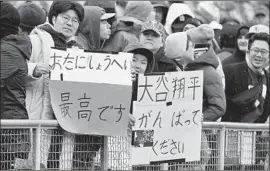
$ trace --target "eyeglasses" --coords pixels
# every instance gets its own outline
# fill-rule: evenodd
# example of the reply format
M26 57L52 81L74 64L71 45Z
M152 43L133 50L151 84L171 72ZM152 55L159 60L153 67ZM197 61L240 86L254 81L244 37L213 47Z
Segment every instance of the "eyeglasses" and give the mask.
M251 51L251 52L255 54L258 54L260 52L263 57L267 57L269 55L269 51L268 51L264 49L254 48L249 50Z
M79 20L76 18L72 18L67 15L62 15L64 14L60 15L62 19L65 23L67 23L71 20L73 24L77 26L78 24L79 26Z

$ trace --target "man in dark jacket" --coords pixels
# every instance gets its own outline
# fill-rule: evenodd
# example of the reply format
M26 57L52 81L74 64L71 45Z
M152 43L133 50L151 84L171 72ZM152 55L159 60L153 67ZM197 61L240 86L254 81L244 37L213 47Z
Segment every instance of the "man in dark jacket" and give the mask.
M226 82L226 91L225 89L227 104L227 110L225 114L222 118L222 121L231 122L256 123L265 123L270 113L269 87L270 83L269 73L267 73L264 67L267 62L269 62L269 35L266 33L258 33L250 37L248 44L248 49L246 55L246 61L240 63L230 64L225 66L224 70ZM256 155L255 160L256 164L259 164L261 159L265 159L267 149L262 149L263 147L259 144L262 144L261 139L261 132L256 132Z
M146 48L152 51L153 54L155 59L154 68L153 72L166 72L177 71L176 66L173 61L169 58L165 56L164 47L165 34L165 30L163 26L160 22L154 21L146 21L142 26L142 28L140 36L140 41L144 46Z
M19 30L20 18L18 11L9 3L1 2L0 28L1 50L1 115L0 119L28 119L28 114L26 108L25 100L26 96L26 85L27 81L28 69L26 60L30 60L29 59L31 52L31 44L29 38L17 35ZM28 159L28 150L30 150L29 137L29 131L22 129L14 129L10 130L6 129L1 129L0 140L1 149L0 162L0 170L7 170L11 169L15 161L15 157L16 158Z
M248 50L246 54L246 61L239 63L227 65L224 69L225 76L226 82L226 90L225 90L228 107L226 113L222 119L222 121L234 122L257 123L264 123L267 119L270 113L269 106L270 104L269 97L265 95L270 92L268 88L270 83L269 80L269 75L265 71L264 67L265 63L269 62L269 35L265 33L257 33L251 37L248 43Z

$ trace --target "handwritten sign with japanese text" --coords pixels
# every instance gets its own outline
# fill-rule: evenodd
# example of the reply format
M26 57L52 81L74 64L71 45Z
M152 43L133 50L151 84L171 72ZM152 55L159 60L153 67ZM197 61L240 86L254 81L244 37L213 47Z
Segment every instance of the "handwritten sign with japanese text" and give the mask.
M153 138L151 139L151 143L146 143L145 140L145 136L141 136L143 138L137 138L137 141L144 139L144 140L139 143L133 138L133 144L143 144L139 146L133 146L133 148L140 148L141 154L135 153L132 157L133 164L148 164L151 162L155 162L170 161L182 159L186 161L196 161L200 160L201 136L202 99L203 97L203 75L202 71L191 71L187 72L173 72L157 75L139 76L137 101L133 103L134 107L133 114L136 120L133 132L140 137L139 131L152 131ZM147 163L140 160L136 160L137 155L144 155L151 148L148 159ZM145 144L151 144L150 146L145 146Z
M56 117L61 127L67 131L72 133L87 134L103 135L114 136L127 136L127 128L128 124L131 94L131 87L124 85L116 85L93 83L82 83L74 82L56 81L50 80L50 91L53 109Z
M66 50L60 50L51 48L50 53L50 65L52 70L51 73L51 80L73 81L82 82L89 82L102 83L132 85L130 67L130 63L132 59L132 54L127 53L123 53L113 54L103 53L85 52L81 49L69 48Z
M132 58L132 54L124 53L115 54L86 52L80 49L74 48L69 48L65 50L62 50L51 48L50 64L51 68L49 87L52 107L57 120L62 128L71 133L116 136L127 136L128 118L129 118L130 102L132 91L132 83L131 78L130 65Z

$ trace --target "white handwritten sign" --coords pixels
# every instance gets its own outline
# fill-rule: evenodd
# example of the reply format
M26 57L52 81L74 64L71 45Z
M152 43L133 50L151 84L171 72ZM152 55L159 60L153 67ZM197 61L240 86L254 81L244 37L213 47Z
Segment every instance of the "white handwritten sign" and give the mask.
M129 116L131 93L131 86L121 85L116 85L93 83L80 83L76 82L54 81L50 81L50 91L53 109L56 117L61 127L67 131L72 133L89 134L103 135L114 136L127 136L127 129Z
M51 48L50 64L52 69L51 74L51 78L49 86L52 107L56 117L61 127L67 131L72 133L104 135L111 136L127 136L127 131L130 108L130 104L132 88L130 65L132 54L125 53L115 54L89 53L79 49L74 49L60 50Z
M104 83L115 84L132 85L130 68L130 63L132 59L132 54L126 53L122 53L116 54L85 52L80 49L69 48L66 50L60 50L52 48L50 52L50 65L52 69L51 74L51 80L73 81L80 82L87 82Z
M140 148L140 154L137 152L132 155L132 161L134 165L143 164L148 164L151 162L162 162L183 159L186 161L196 161L200 160L201 136L202 99L203 95L203 75L202 71L191 71L187 72L173 72L160 75L139 76L138 87L138 95L137 102L133 103L134 107L133 114L136 119L133 135L133 151L136 151L136 148ZM148 154L149 156L145 158L150 160L144 162L134 159L140 157L137 155L145 155ZM150 131L151 133L151 138L145 138L148 137ZM145 152L150 150L148 149L151 148L150 153Z

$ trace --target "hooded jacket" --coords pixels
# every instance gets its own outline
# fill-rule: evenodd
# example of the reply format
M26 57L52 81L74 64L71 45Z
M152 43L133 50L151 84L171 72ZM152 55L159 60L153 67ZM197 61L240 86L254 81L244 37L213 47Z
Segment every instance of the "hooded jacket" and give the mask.
M138 85L138 76L135 81L134 80L132 87L133 85L132 92L132 96L130 109L130 113L132 114L133 108L133 101L137 101L137 95L138 89L137 91ZM150 57L147 57L147 61L148 61L147 67L145 73L149 73L153 72L155 65L155 60L154 56ZM142 43L137 42L139 43L134 42L134 43L129 44L125 49L124 51L127 52L129 52L138 48L140 47L138 46L144 46L140 44Z
M103 50L104 49L105 51L116 52L123 52L125 48L126 48L128 44L133 42L137 42L139 41L138 38L140 33L141 27L141 25L134 23L132 25L128 25L131 23L127 22L119 21L115 21L112 26L112 34L110 38L105 42Z
M169 58L166 56L165 55L164 47L161 47L154 55L155 60L153 72L168 72L177 71L175 63Z
M172 32L172 24L179 16L187 14L186 15L192 16L190 17L194 18L195 17L188 5L183 3L173 3L169 8L167 16L165 25L165 29L168 34L171 34Z
M28 119L28 114L26 109L26 105L25 101L26 97L26 88L28 71L27 62L26 60L29 60L31 53L31 45L30 38L17 35L10 35L1 39L1 119Z
M237 42L237 38L240 34L240 31L243 29L247 29L248 31L249 27L245 26L243 26L239 28L237 32L236 37L235 48L236 46L234 53L230 56L224 60L222 62L223 65L231 64L233 63L237 63L245 61L245 53L239 50L238 44Z
M203 86L203 112L204 121L216 121L224 115L226 110L226 100L222 82L221 78L217 72L216 69L219 63L218 62L217 57L215 57L216 54L212 48L211 48L206 52L204 53L186 66L184 70L187 71L199 70L203 70L204 75Z
M102 8L95 6L85 6L84 9L85 15L84 19L80 25L79 29L78 30L78 34L75 38L76 41L79 46L86 50L101 50L104 42L105 41L101 42L100 37L100 20L101 16L105 13L105 10Z

